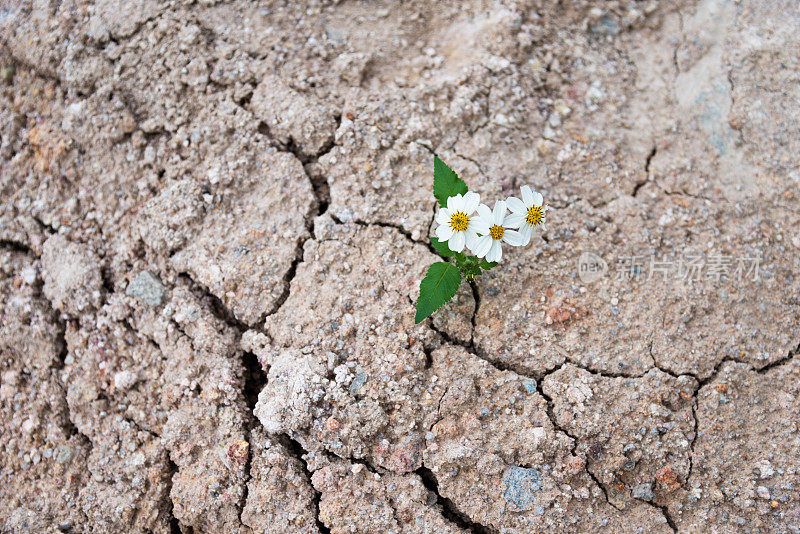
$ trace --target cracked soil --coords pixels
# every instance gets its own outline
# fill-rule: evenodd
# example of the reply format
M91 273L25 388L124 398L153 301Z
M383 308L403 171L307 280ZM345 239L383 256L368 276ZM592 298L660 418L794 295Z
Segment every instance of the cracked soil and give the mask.
M790 0L656 0L326 1L3 0L0 8L0 532L362 533L701 532L800 533L800 166L800 33L800 5ZM535 186L550 205L547 228L529 247L507 250L502 265L460 289L454 301L418 326L413 321L419 281L437 256L429 243L436 206L431 193L433 153L447 161L487 203ZM583 252L601 257L607 271L589 282L578 270Z

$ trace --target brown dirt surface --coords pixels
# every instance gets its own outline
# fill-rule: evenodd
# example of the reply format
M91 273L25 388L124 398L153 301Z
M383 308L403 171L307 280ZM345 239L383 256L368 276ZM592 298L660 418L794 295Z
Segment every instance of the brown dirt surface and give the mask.
M0 0L0 484L0 532L171 533L545 533L626 532L800 533L800 134L800 5L790 0L464 0L165 1L161 0ZM437 204L431 192L434 153L442 157L488 205L527 184L542 192L549 206L547 225L527 247L506 248L502 263L472 283L463 283L455 299L422 324L413 323L419 282L437 255L429 243ZM601 268L587 277L586 260Z

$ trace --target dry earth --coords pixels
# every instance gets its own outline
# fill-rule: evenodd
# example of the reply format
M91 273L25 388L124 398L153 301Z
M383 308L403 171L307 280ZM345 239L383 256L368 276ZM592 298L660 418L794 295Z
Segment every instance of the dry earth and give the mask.
M303 533L800 532L800 190L800 5L794 0L681 0L313 1L1 0L0 10L0 526L3 532ZM501 266L469 286L431 320L413 325L417 285L434 255L428 243L435 204L431 191L433 153L437 153L489 202L531 183L551 204L548 229L527 248L509 250ZM582 253L600 255L609 270L596 281L578 275Z

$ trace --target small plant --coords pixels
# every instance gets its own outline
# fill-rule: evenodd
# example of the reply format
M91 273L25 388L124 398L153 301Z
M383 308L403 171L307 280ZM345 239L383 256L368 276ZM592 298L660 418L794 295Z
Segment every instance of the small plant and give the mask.
M440 206L436 219L436 236L430 238L432 245L440 256L451 261L437 262L431 265L421 283L415 319L418 324L452 299L461 283L462 275L469 282L497 265L502 259L502 243L512 246L523 246L529 243L536 228L544 225L547 211L542 195L526 185L521 188L522 199L510 197L506 200L497 200L492 209L480 202L480 195L469 191L465 182L439 158L435 155L433 192ZM464 254L465 247L475 255Z

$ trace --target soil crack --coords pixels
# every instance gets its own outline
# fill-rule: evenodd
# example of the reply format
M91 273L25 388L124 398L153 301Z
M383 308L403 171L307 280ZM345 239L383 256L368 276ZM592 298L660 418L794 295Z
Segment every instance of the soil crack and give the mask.
M314 513L316 520L317 526L321 534L330 534L330 529L320 520L320 510L321 492L316 489L311 481L312 477L312 473L304 457L308 454L299 442L291 437L287 434L282 434L281 437L284 445L293 456L300 461L308 480L309 485L314 495L313 503L315 508Z
M435 495L437 503L441 508L443 517L452 523L465 530L474 534L496 534L498 531L474 521L464 512L459 509L452 500L441 495L437 478L431 470L423 465L413 472L418 475L422 481L427 490Z
M632 192L630 196L636 197L642 187L646 184L651 181L650 176L650 171L652 160L656 156L657 152L657 148L654 144L653 146L647 157L646 156L644 171L645 169L645 179L642 181L636 183Z

